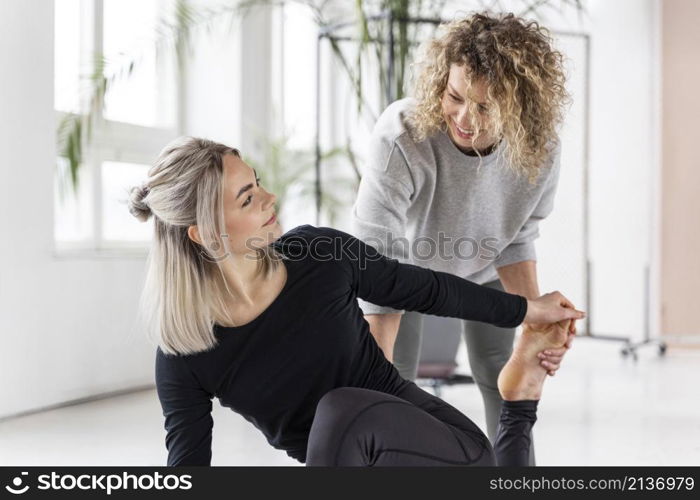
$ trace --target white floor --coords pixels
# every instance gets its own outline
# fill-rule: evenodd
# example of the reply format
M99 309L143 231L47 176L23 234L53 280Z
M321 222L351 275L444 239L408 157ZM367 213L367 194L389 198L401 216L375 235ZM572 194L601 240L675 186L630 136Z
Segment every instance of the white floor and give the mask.
M665 357L659 357L654 347L643 348L637 363L619 356L620 343L583 339L576 341L559 373L547 381L535 430L535 441L538 465L700 465L700 350L669 350ZM166 457L160 407L154 389L26 416L0 422L0 465L164 465ZM221 407L215 399L213 465L300 465L282 452L271 448L257 430L239 416ZM478 389L471 385L444 389L443 398L467 414L483 428L483 410Z

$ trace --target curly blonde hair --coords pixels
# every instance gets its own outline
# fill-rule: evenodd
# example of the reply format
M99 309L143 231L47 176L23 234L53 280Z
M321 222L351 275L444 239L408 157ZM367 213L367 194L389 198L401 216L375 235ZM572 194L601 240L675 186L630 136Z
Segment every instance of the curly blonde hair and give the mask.
M536 179L557 135L557 128L563 118L563 107L571 100L565 86L566 77L563 68L563 55L552 48L552 39L549 31L534 21L527 21L511 14L491 15L487 13L478 13L441 25L445 33L425 44L422 58L416 63L420 69L412 92L418 104L409 118L414 139L420 141L440 130L447 131L441 102L452 64L464 66L467 86L476 80L483 80L487 86L488 115L493 134L506 140L504 154L511 168L526 175L531 183ZM477 130L481 127L476 103L470 103L470 115L475 118Z

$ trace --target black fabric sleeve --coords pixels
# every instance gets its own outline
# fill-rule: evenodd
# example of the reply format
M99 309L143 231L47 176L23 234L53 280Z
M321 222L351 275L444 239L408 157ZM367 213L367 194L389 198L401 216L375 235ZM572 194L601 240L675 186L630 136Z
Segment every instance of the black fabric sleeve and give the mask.
M339 253L341 262L352 282L352 286L358 297L374 304L435 315L483 322L502 327L514 327L520 325L524 319L527 311L527 298L479 285L451 274L432 270L385 257L371 246L353 236L338 230L331 230L334 238L339 239L343 251ZM337 253L337 243L333 246Z
M165 419L166 447L168 451L167 466L194 465L210 465L212 453L211 449L213 422L211 415L213 396L202 389L190 369L181 357L166 355L158 348L156 358L156 388Z

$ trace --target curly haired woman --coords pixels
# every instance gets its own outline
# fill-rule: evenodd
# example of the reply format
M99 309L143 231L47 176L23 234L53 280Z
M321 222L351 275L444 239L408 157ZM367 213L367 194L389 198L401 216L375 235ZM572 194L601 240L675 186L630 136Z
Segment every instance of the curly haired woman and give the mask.
M531 298L539 297L534 240L538 237L538 223L551 212L559 174L560 144L556 133L567 97L561 54L554 49L548 31L534 22L508 15L477 14L442 25L443 33L427 44L412 97L393 102L378 119L372 134L368 163L353 210L353 233L388 257L464 278L486 286ZM484 400L488 437L495 442L502 402L496 380L512 352L515 329L464 321L463 328L472 373ZM365 316L380 347L405 379L416 378L422 331L422 315L359 300ZM572 334L564 346L541 354L541 365L553 376L572 341ZM534 465L534 447L530 446L530 465ZM570 334L575 333L575 322L570 323Z
M143 308L149 329L157 341L155 368L157 390L165 419L168 465L210 465L212 456L212 398L217 397L221 405L241 414L264 434L270 444L306 465L526 465L531 434L546 372L538 363L537 352L564 345L570 320L583 317L564 296L556 292L534 299L490 289L455 276L388 259L352 235L331 228L302 226L283 232L274 213L275 196L261 187L255 171L242 160L237 150L204 139L183 138L165 147L143 186L131 189L130 212L142 221L154 217L154 238L143 295ZM478 427L458 410L401 377L374 341L357 302L358 297L381 305L513 327L525 321L539 326L526 329L498 383L505 401L498 436L494 448Z

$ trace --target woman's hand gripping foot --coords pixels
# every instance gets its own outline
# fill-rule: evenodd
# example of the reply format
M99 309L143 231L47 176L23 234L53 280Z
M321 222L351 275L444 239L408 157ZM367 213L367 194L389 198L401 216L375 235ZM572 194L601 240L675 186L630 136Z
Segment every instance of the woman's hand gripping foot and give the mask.
M548 372L546 368L541 365L537 354L543 351L550 351L564 348L569 339L572 319L565 319L560 321L548 324L534 323L524 323L522 333L515 346L512 355L500 373L498 379L498 387L503 399L508 401L527 400L540 400L543 384Z

